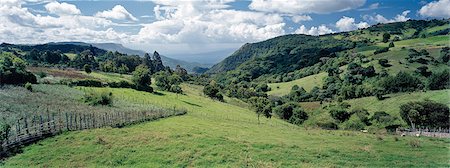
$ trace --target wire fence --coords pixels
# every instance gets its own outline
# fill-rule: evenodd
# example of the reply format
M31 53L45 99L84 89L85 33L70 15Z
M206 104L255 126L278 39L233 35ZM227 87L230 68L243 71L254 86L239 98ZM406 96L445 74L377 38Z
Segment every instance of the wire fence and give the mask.
M7 157L17 148L60 133L62 132L97 128L108 127L122 127L128 125L174 116L183 115L187 113L187 110L183 109L176 109L175 107L172 109L152 109L151 111L127 112L114 111L106 113L98 113L86 114L71 112L48 113L45 115L35 115L31 117L25 117L18 120L13 124L8 125L7 129L4 129L1 134L0 141L1 146L0 153L0 159Z

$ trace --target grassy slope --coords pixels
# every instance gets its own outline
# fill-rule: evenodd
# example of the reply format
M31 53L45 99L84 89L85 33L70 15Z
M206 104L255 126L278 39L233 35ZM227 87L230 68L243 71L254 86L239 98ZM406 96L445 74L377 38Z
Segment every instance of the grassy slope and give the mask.
M402 47L406 47L413 48L417 50L426 49L434 59L439 60L440 55L440 51L444 44L448 44L449 38L448 36L434 36L432 37L422 38L399 41L395 42L395 47L391 48L388 52L382 53L375 55L373 53L376 48L383 47L387 47L388 43L379 43L373 46L368 46L356 49L358 53L368 56L368 58L374 59L368 63L363 66L373 65L378 73L383 69L387 70L389 74L396 74L401 71L410 72L410 73L414 72L419 67L424 65L416 62L414 63L410 63L405 59L408 57L409 51L406 49L401 49ZM322 87L322 80L326 75L326 71L318 74L309 76L299 79L293 81L287 82L274 83L268 84L272 90L268 92L269 95L280 96L287 95L290 91L292 86L296 85L296 84L305 88L305 90L309 91L315 86ZM427 64L430 71L447 68L446 64L436 64L438 65ZM384 68L379 65L378 62L379 59L389 59L389 64L393 65L390 67ZM345 66L342 66L341 69L345 69Z
M270 95L278 96L282 96L290 92L292 86L297 85L304 88L306 91L310 91L314 86L322 87L322 80L326 75L327 77L327 73L323 72L318 74L312 75L299 79L288 82L276 83L272 83L268 84L271 89L272 90L267 93Z
M377 98L373 96L347 100L344 101L351 105L351 108L366 108L369 112L373 113L377 111L384 111L390 114L394 115L399 116L399 109L400 105L412 101L421 101L427 99L450 105L450 90L442 90L422 92L402 93L392 94L386 95L387 98L383 100L377 100ZM320 102L301 102L300 104L305 108L311 111L322 107L324 105L320 105Z
M200 88L184 85L185 95L177 95L165 92L160 95L139 92L128 89L109 89L122 98L145 104L152 103L168 107L183 107L189 110L188 115L117 129L107 128L66 133L25 148L23 153L7 160L5 166L10 167L48 166L63 167L70 165L76 167L110 167L114 166L133 167L288 167L327 167L342 166L351 167L355 166L388 167L396 166L407 167L445 167L450 165L448 160L449 140L424 138L402 137L396 142L392 136L385 136L379 141L376 135L342 131L307 130L289 125L277 119L268 120L263 119L262 124L258 124L254 113L245 108L210 100L201 96ZM419 139L422 148L412 148L407 144L413 139Z

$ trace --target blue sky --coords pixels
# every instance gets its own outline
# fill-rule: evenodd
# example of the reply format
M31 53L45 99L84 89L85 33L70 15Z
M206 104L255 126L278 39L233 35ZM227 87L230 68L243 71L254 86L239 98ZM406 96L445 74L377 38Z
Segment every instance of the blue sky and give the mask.
M128 47L148 51L157 50L166 55L183 59L184 54L193 54L235 49L247 42L256 42L281 35L294 33L316 35L354 30L375 24L402 21L413 19L450 18L450 0L427 1L423 0L281 0L253 0L249 1L219 0L172 1L168 0L113 1L109 0L60 1L50 0L0 0L0 42L17 43L42 43L56 41L111 42L123 44Z

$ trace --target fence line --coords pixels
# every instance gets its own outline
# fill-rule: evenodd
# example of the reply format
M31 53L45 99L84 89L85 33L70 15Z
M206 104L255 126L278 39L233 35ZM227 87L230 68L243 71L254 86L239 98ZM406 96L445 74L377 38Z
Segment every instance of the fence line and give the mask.
M152 109L148 111L123 112L119 111L113 111L106 113L99 113L85 114L73 112L61 112L49 113L47 110L47 114L35 115L31 117L24 117L18 120L2 133L0 140L0 159L8 156L11 152L13 150L17 148L57 134L66 131L71 131L88 129L106 127L121 127L132 124L164 118L171 116L174 116L186 114L186 110L172 108L174 109Z
M419 129L404 130L400 129L396 129L396 133L403 136L425 136L429 137L446 138L450 138L450 129L440 128L417 128Z

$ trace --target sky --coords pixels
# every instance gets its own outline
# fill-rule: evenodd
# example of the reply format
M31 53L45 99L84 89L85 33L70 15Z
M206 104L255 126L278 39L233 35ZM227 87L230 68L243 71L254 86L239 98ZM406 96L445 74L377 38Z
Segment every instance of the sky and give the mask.
M450 0L427 1L423 0L249 0L245 1L231 0L140 0L136 1L90 0L71 0L67 1L45 0L0 0L0 42L23 44L37 44L49 42L75 41L86 42L110 42L123 44L124 46L149 52L156 50L164 55L182 59L184 55L194 55L198 53L203 53L234 50L246 43L256 42L287 34L299 34L318 35L365 28L373 24L403 21L410 19L433 19L450 18Z

